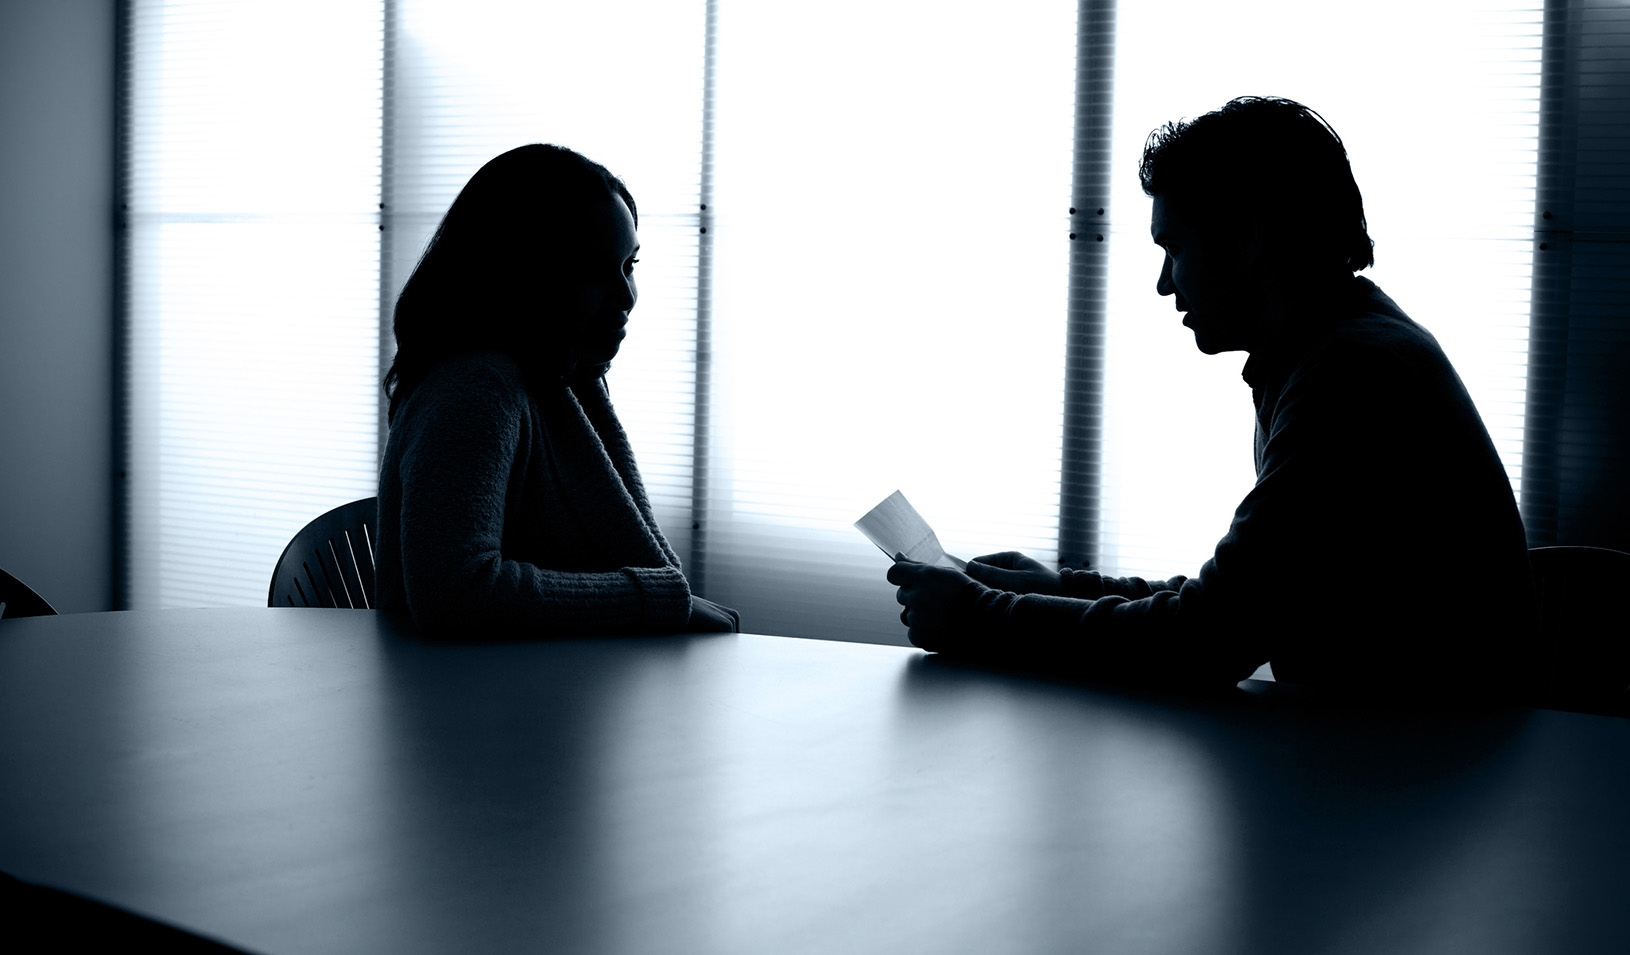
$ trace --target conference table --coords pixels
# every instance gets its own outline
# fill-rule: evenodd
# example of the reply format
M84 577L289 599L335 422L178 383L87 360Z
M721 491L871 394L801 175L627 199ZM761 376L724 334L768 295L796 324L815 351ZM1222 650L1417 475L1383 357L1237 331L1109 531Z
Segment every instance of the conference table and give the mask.
M254 952L1141 953L1624 953L1630 941L1630 720L1548 710L1374 706L1253 680L1214 695L1165 693L967 664L900 647L746 634L434 641L371 611L244 608L87 614L0 621L0 870Z

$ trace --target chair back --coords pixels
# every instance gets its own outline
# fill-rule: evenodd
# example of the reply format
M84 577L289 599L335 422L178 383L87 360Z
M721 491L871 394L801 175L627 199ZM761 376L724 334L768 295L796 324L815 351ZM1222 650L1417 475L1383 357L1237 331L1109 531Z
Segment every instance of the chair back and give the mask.
M1622 712L1630 699L1630 591L1630 552L1587 546L1555 546L1530 549L1529 554L1539 611L1542 647L1540 701L1559 708L1597 712Z
M372 609L375 601L375 550L378 502L376 497L369 497L332 509L308 523L291 541L277 562L270 585L268 607L305 607L355 609Z
M43 598L26 584L3 570L0 570L0 618L6 619L29 616L57 615L57 611Z

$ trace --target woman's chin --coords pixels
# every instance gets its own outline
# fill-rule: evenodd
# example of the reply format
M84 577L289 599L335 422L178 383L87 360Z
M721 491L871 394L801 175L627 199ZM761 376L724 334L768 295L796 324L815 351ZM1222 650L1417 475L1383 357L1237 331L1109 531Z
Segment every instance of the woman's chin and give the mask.
M591 358L581 358L574 362L566 377L570 380L576 382L592 381L605 375L611 367L611 358L596 361Z

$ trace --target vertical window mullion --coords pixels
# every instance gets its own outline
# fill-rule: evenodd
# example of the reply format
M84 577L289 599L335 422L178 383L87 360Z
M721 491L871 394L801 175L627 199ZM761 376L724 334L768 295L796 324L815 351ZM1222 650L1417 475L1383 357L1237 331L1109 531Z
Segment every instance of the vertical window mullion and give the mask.
M710 229L714 217L713 196L715 114L717 71L717 34L718 0L706 0L702 105L696 305L691 492L692 506L691 539L685 571L693 593L706 593L708 524L709 460L712 445L710 408L712 377L713 233Z
M1070 218L1069 290L1065 370L1059 530L1059 560L1062 565L1084 566L1100 560L1100 503L1104 377L1112 155L1111 146L1115 49L1116 0L1080 0L1078 19L1075 76L1075 132Z
M389 430L388 414L389 400L383 389L383 370L389 368L396 354L393 321L395 297L406 276L397 277L395 246L398 236L394 214L395 169L394 162L396 143L393 131L398 106L396 83L398 33L400 16L400 0L383 0L381 43L380 101L381 105L380 140L380 180L378 210L379 256L378 367L381 371L381 384L377 396L376 456L382 458Z

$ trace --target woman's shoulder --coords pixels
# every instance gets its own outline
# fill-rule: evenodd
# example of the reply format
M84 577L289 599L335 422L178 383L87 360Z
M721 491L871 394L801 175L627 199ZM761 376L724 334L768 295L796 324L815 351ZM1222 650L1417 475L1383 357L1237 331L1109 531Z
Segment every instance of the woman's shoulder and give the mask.
M440 362L427 374L421 387L429 386L440 389L457 389L477 385L511 388L524 391L525 383L523 373L512 357L498 350L483 349L452 356Z
M524 375L512 358L496 350L482 350L449 357L436 365L413 390L398 412L398 417L421 419L447 416L468 417L515 417L524 414L529 404Z

